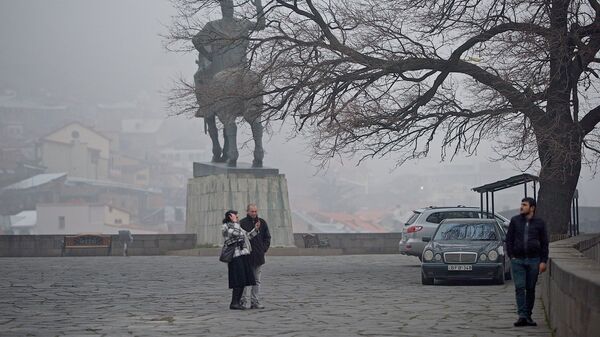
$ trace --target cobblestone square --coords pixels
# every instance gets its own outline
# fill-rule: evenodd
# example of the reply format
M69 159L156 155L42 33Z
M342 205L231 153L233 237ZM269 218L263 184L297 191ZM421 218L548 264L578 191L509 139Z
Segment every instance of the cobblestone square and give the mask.
M418 259L397 255L366 255L360 256L302 257L269 257L263 269L263 310L232 311L228 309L230 291L227 287L227 268L214 257L185 257L167 256L145 257L0 258L0 336L273 336L552 336L544 320L541 302L537 300L533 318L541 326L534 328L515 328L511 325L515 320L514 287L511 281L502 286L480 283L421 286Z

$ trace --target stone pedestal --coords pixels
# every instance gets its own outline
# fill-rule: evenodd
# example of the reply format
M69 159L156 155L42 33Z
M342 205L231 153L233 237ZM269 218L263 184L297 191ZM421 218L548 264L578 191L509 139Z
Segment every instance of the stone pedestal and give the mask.
M239 211L240 217L245 217L247 204L252 203L258 204L259 216L267 221L272 238L271 246L293 247L294 243L288 195L287 182L285 176L276 169L268 168L251 168L249 164L239 163L237 168L228 168L225 164L207 163L194 163L194 177L188 181L187 196L186 232L197 234L198 245L221 245L223 241L221 230L222 221L227 210L232 209Z

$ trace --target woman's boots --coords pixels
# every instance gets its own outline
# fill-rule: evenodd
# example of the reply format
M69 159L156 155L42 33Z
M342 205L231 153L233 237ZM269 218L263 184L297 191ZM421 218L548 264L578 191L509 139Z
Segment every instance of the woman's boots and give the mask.
M232 291L232 300L230 305L230 309L233 310L245 310L245 307L241 305L241 299L243 294L244 288L233 288Z

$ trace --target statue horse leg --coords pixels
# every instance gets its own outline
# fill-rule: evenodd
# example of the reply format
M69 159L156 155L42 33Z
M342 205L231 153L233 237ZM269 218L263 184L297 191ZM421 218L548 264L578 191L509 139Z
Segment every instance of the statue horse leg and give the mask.
M225 143L224 152L226 156L227 160L227 166L232 167L236 167L239 155L237 147L237 126L235 121L236 117L229 109L225 109L218 116L224 127L224 131Z
M264 151L262 141L263 131L263 127L260 120L260 110L256 109L258 106L254 104L250 104L249 108L244 115L245 120L250 124L252 132L255 147L254 148L254 158L252 163L252 167L259 168L263 167Z
M225 160L223 157L223 151L220 145L219 140L218 130L216 124L216 118L213 113L210 117L205 117L205 121L208 131L210 137L212 142L212 148L213 156L211 162L224 162ZM227 146L226 142L223 146Z

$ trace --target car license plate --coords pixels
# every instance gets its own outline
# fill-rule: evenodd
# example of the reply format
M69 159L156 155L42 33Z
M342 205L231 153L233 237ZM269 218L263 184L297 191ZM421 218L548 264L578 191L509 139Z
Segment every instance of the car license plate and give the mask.
M449 265L448 267L448 271L472 271L472 265Z

